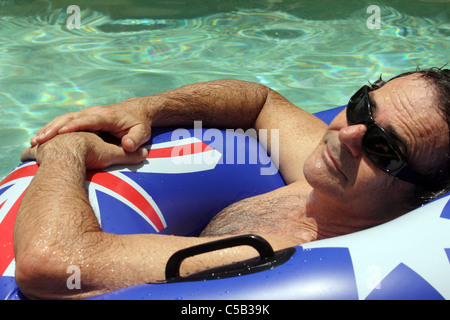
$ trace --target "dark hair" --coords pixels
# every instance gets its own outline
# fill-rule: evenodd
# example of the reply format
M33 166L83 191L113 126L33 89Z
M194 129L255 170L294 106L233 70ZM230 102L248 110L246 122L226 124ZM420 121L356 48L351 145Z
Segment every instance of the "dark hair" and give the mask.
M446 161L436 168L431 168L426 174L433 182L433 186L429 185L425 185L417 186L415 193L415 200L411 207L417 207L425 203L435 199L449 192L450 192L450 157L447 153ZM403 73L390 79L389 81L412 74L417 74L421 77L429 81L434 85L438 94L436 100L438 104L437 107L445 116L450 129L450 69L444 69L445 66L441 68L434 67L429 69L419 70ZM386 82L381 77L371 85L372 90L375 90L383 86ZM449 141L450 139L450 130L449 132Z

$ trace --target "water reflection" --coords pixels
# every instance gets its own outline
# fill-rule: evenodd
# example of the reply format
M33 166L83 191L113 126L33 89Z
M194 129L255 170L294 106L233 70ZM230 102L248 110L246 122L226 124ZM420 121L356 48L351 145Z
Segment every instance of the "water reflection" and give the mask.
M0 117L2 130L16 133L17 139L11 139L9 134L0 134L0 176L4 175L18 162L18 149L26 145L33 132L56 115L88 106L113 103L134 96L149 95L193 82L230 78L259 82L278 90L296 104L312 112L344 103L355 88L383 73L387 78L400 72L413 69L417 66L444 65L447 61L449 27L447 17L443 15L432 19L410 16L388 6L382 8L381 30L367 30L365 9L347 12L345 16L334 16L329 13L327 19L310 19L278 9L280 4L273 3L275 10L255 9L215 12L190 18L179 18L177 13L171 13L152 18L144 12L131 18L125 18L118 13L109 15L91 8L81 10L81 30L69 30L65 25L67 14L63 8L32 7L40 14L4 15L0 20ZM3 9L14 7L2 0Z

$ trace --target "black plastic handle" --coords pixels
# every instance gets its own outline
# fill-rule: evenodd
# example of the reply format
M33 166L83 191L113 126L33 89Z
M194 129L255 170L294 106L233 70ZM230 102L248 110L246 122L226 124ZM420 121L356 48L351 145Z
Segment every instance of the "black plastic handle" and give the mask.
M197 255L205 253L233 247L245 245L250 246L257 250L260 256L260 260L268 258L273 258L275 254L270 244L263 238L257 235L248 234L250 235L241 235L224 239L214 241L183 249L173 254L167 262L165 273L167 281L168 280L180 277L179 268L184 259Z

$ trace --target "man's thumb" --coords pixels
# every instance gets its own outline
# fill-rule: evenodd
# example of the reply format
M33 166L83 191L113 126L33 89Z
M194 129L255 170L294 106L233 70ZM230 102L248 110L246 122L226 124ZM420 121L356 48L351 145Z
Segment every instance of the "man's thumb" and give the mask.
M137 150L141 145L148 141L148 140L150 136L150 129L145 129L142 125L138 125L136 126L131 128L127 134L122 138L122 146L125 151L129 152L133 152Z

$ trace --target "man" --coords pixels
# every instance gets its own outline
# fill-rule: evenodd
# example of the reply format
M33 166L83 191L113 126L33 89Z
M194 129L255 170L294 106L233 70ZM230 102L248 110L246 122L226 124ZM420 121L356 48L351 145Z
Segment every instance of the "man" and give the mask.
M311 241L345 234L380 224L405 213L415 201L417 191L446 191L448 187L449 132L448 117L449 70L433 70L426 72L407 74L394 79L373 91L364 86L350 100L347 110L340 113L328 127L317 118L295 106L273 90L258 84L239 81L219 81L195 84L145 98L135 98L105 107L94 107L59 117L40 130L32 142L32 146L23 153L23 159L37 159L40 167L24 197L16 220L15 231L16 281L23 292L30 298L82 298L127 286L164 279L164 268L169 257L180 249L236 234L255 233L265 238L277 250ZM201 119L204 126L232 128L279 129L279 169L287 185L277 190L232 204L217 215L198 238L143 234L139 235L115 235L102 232L91 209L84 188L86 169L105 167L114 163L137 163L145 158L147 151L138 147L150 137L151 126L184 126ZM195 257L183 263L182 273L187 274L208 268L251 258L256 255L252 248L238 247ZM81 290L69 290L66 286L68 265L80 265L82 277ZM96 135L82 130L110 132L122 139L123 148L105 142ZM78 145L76 151L68 146Z

